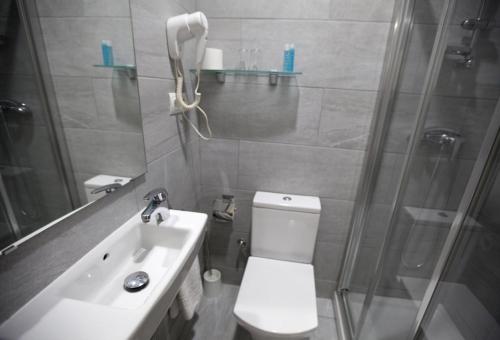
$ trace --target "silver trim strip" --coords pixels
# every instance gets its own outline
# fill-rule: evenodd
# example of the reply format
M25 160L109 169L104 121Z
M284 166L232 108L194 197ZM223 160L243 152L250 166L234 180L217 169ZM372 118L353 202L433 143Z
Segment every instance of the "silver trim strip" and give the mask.
M345 302L342 296L342 292L335 290L333 298L333 304L335 315L336 321L337 335L339 340L352 340L351 334L352 330L351 331L349 327L348 316L345 307L348 306Z

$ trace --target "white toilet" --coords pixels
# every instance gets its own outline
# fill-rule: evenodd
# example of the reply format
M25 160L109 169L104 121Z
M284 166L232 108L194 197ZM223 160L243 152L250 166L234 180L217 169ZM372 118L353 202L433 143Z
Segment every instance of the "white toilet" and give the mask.
M312 262L320 215L321 207L319 198L314 197L262 192L257 192L254 197L252 211L251 252L245 271L234 309L234 313L240 325L248 330L254 339L264 339L305 338L318 326L314 274Z

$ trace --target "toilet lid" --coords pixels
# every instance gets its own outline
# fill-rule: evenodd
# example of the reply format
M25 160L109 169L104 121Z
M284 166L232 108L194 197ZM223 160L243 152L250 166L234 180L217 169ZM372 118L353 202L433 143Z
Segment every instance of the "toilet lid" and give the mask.
M313 266L309 264L275 260L256 257L250 257L247 264L234 309L234 313L240 322L263 332L281 335L299 335L313 330L318 326Z

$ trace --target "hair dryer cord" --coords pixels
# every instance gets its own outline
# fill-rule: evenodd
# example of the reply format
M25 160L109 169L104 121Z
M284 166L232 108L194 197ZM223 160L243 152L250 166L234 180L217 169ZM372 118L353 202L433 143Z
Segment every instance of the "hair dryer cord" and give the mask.
M195 101L190 104L186 104L183 99L182 95L183 85L183 75L180 69L177 61L175 61L176 83L176 99L183 109L182 114L184 119L188 122L195 132L201 139L205 140L209 140L212 136L212 132L209 124L208 117L206 113L199 105L201 99L201 95L198 91L200 83L200 68L198 64L197 67L196 74L197 80L197 84L194 92L195 94ZM209 137L204 136L199 130L189 117L186 115L185 110L189 110L191 109L195 109L199 110L205 121L206 128L209 134Z

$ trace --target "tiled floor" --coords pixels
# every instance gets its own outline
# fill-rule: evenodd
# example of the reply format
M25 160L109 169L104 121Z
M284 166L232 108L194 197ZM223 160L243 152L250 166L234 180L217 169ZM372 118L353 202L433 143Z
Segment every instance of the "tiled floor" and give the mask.
M250 336L246 330L238 326L233 314L233 309L238 292L239 286L224 284L222 294L217 298L208 299L204 298L200 306L198 314L184 330L180 340L251 340ZM318 315L319 327L310 338L310 340L336 340L337 336L332 304L329 299L317 299Z

